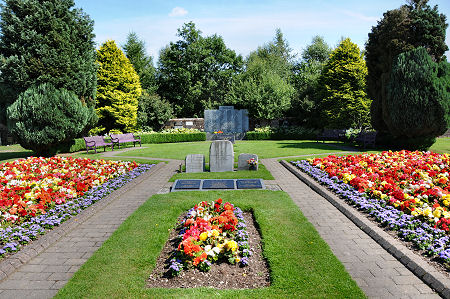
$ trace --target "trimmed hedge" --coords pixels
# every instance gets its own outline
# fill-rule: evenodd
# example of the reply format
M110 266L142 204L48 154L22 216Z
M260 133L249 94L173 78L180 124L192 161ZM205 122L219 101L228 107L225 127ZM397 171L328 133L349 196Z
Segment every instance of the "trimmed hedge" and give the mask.
M143 144L154 143L170 143L183 142L202 141L206 141L206 132L199 132L197 133L163 133L141 134L137 134L141 136L141 141Z
M170 143L183 142L202 141L206 140L206 132L199 132L197 133L162 133L140 134L135 135L141 136L141 140L142 144L159 143ZM84 150L86 149L85 143L83 138L76 138L70 142L63 144L57 145L57 153L71 153Z
M268 130L264 131L250 131L246 133L246 139L249 140L302 140L313 139L317 138L318 130L314 129L300 128L297 130L292 130L292 129L284 131L279 130L275 131Z

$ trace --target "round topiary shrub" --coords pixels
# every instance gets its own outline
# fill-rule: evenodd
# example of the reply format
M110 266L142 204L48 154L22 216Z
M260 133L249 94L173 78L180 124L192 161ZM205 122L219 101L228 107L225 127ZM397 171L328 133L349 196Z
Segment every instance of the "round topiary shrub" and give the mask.
M31 87L19 95L18 99L11 105L7 109L10 130L15 137L24 148L32 150L38 155L47 156L53 155L56 151L58 144L65 142L76 137L86 125L88 121L90 113L89 109L82 103L74 93L65 89L57 89L51 84L45 83L40 85Z

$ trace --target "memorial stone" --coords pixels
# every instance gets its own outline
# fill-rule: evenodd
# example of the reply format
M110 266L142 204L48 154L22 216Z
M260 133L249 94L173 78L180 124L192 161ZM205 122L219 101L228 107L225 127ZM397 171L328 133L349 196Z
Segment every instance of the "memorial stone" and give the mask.
M220 106L218 110L204 110L204 128L205 132L210 133L221 131L225 133L243 133L248 131L249 123L248 114L248 110L245 109L241 110L235 110L233 106Z
M235 187L234 180L226 179L212 179L210 180L204 180L203 183L202 188L205 189L235 189Z
M247 161L253 158L258 162L258 155L254 154L245 153L241 153L238 158L238 170L250 170L250 166ZM257 164L251 169L254 170L258 170L258 164Z
M174 189L179 190L183 190L183 189L187 190L191 190L195 189L196 190L200 189L201 180L189 180L185 179L187 180L177 180L174 184Z
M237 189L263 189L262 180L260 179L237 179L236 181Z
M187 154L185 161L186 169L186 173L191 173L204 172L205 170L205 159L203 154L189 154L188 156Z
M210 157L209 159L210 163L210 172L220 172L233 171L234 165L234 155L233 146L231 142L226 140L217 140L211 142L210 149L210 153L209 151Z

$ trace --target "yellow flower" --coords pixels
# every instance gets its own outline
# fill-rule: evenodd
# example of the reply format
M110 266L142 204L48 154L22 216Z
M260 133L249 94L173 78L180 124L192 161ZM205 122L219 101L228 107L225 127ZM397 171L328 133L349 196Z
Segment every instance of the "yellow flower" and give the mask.
M234 252L237 248L238 245L237 244L234 240L230 240L232 241L228 241L226 244L226 247L227 249L232 251Z
M212 231L212 236L214 237L218 237L220 233L219 232L219 231L215 229L213 230Z
M204 233L201 233L199 237L201 241L205 241L207 239L208 235L208 233L206 232L202 232Z

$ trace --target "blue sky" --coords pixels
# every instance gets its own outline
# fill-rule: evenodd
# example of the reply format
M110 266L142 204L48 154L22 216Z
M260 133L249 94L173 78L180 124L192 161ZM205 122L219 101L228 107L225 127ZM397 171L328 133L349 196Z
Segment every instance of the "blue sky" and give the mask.
M276 28L280 28L294 53L301 54L302 50L310 43L313 36L320 35L324 37L328 44L334 47L342 37L349 37L362 48L372 27L376 25L385 11L397 8L407 2L403 0L327 0L299 0L295 1L279 0L216 0L204 1L192 0L188 1L140 0L136 1L112 0L75 0L76 6L83 9L95 22L96 41L98 46L108 39L113 39L120 45L125 44L127 33L134 31L146 44L148 54L157 59L159 51L171 41L177 41L177 29L187 22L193 21L205 36L215 34L221 35L228 47L245 56L258 47L272 40L274 36ZM431 6L438 5L439 11L447 16L447 24L450 20L450 0L429 0ZM447 29L446 42L450 46L450 29ZM448 59L450 59L450 52L446 52Z

